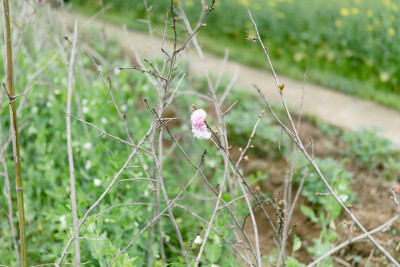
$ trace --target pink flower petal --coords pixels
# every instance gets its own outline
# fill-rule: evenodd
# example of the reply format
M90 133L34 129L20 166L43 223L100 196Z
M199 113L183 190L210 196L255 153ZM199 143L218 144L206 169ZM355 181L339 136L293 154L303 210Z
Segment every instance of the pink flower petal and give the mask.
M194 135L194 137L201 139L208 139L211 137L211 133L207 131L207 127L205 123L205 119L207 116L206 112L202 109L196 109L191 116L192 127L192 131Z
M209 139L211 137L211 133L206 130L204 131L198 131L194 129L192 131L194 135L194 137L198 138L199 139Z

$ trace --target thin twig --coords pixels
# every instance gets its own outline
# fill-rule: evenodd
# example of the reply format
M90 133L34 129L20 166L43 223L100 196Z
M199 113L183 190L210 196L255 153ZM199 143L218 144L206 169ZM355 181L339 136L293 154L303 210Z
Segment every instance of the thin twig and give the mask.
M168 80L157 73L153 71L149 70L145 70L134 66L131 67L119 67L116 69L123 70L127 70L131 69L139 71L143 73L146 73L152 75L157 78L159 78L165 81L166 81Z
M102 215L107 212L115 208L125 206L133 206L137 205L150 206L155 206L152 204L139 202L136 202L132 203L126 203L114 205L93 216L87 219L87 221L89 221L101 216Z
M152 225L155 221L157 221L159 217L163 215L178 199L181 195L194 180L200 172L198 170L196 173L189 181L180 191L174 199L170 201L169 202L166 208L165 208L157 215L135 236L133 240L118 253L114 258L109 265L110 266L128 249L132 246L135 241L145 232L148 227ZM201 166L204 160L205 153L204 153L201 158L199 165L199 167Z
M106 189L90 208L88 209L82 218L78 226L79 229L87 219L88 217L91 213L105 197L111 189L117 180L128 165L135 155L137 155L139 149L138 148L148 137L153 130L153 126L152 124L148 131L142 139L134 149L124 164L121 168L116 174ZM67 243L56 265L58 267L62 262L64 258L67 254L67 252L73 240L73 236L72 236Z
M292 139L296 144L313 167L325 185L336 201L345 211L351 218L355 223L366 235L369 240L396 266L400 266L400 264L369 234L363 226L349 209L343 203L334 191L322 173L314 159L310 156L304 147L303 143L299 137L288 109L282 93L282 89L279 83L275 72L273 69L271 61L267 49L266 49L258 32L257 26L252 17L249 10L249 16L252 21L257 33L258 39L265 53L276 82L278 88L281 88L279 92L281 96L282 102L285 108L286 113L291 123L294 133L291 132L278 118L272 109L268 101L265 97L257 87L255 88L259 91L260 95L266 103L271 113Z
M114 136L102 130L95 125L91 123L85 121L70 114L66 112L66 115L75 119L76 120L81 122L92 127L98 131L101 132L102 135L108 136L118 141L127 145L128 146L139 149L140 150L147 153L147 154L151 155L151 152L146 149L143 148L126 141L121 139L121 138Z
M76 266L80 267L80 256L79 235L77 210L76 201L76 195L75 176L74 165L72 144L71 127L71 117L67 115L66 118L66 128L68 155L69 168L70 176L70 184L71 192L70 196L71 202L71 207L73 218L73 230L75 253L75 262ZM70 61L68 68L68 86L67 109L67 114L71 113L72 92L73 88L73 81L74 79L73 74L73 70L75 58L77 38L77 21L75 20L73 37L71 54Z
M226 48L225 51L224 57L221 65L220 68L219 74L217 79L215 83L215 89L217 92L220 83L222 79L223 73L224 75L225 66L228 60L229 56L229 49Z
M370 231L353 238L342 243L329 251L308 265L307 267L311 267L315 266L320 262L331 255L350 244L362 239L367 238L373 234L379 232L383 229L384 229L388 226L389 226L400 217L399 215L396 215L396 216L380 226Z
M230 82L227 86L223 94L220 98L219 101L219 105L222 106L225 100L228 96L230 92L237 80L239 73L240 68L239 65L236 65L235 71Z
M214 194L218 196L218 192L217 191L210 183L204 174L198 166L191 160L189 156L176 139L169 129L167 125L163 124L160 120L161 123L167 131L171 138L177 146L191 166L192 166L198 171L201 176L203 180L207 185L214 193ZM224 203L226 209L230 214L232 218L237 229L239 229L245 238L250 247L250 251L253 255L255 259L257 257L256 256L252 247L252 245L248 235L246 233L242 228L238 220L233 212L229 207L229 206L225 205L226 203L222 198L221 201L223 205Z

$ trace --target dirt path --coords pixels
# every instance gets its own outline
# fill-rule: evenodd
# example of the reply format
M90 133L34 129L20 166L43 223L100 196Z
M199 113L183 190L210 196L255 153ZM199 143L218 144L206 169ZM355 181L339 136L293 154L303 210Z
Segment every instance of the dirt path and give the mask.
M371 127L378 126L381 130L380 135L392 141L395 146L400 150L400 113L372 102L363 100L346 94L330 90L316 85L306 84L306 92L303 109L305 113L316 117L326 122L341 128L351 130L356 130L362 127ZM143 57L149 57L153 48L157 56L162 56L160 49L161 43L161 38L156 36L152 40L148 34L133 31L129 31L127 36L123 31L122 27L109 24L105 24L97 20L93 20L89 23L85 23L85 18L74 13L73 17L78 19L81 25L88 25L103 28L107 36L117 39L123 48L129 50L131 45L134 45L138 52ZM271 101L276 102L280 100L272 74L268 71L250 67L229 61L225 66L224 74L232 76L235 72L236 68L240 68L237 80L237 84L246 90L253 90L252 84L259 86ZM291 109L297 110L301 99L303 83L278 74L279 81L285 85L285 97ZM184 52L190 63L192 70L202 75L203 69L203 63L192 48ZM210 73L217 75L220 73L221 66L223 59L206 53L206 63ZM61 13L64 19L72 19L72 16L65 13Z

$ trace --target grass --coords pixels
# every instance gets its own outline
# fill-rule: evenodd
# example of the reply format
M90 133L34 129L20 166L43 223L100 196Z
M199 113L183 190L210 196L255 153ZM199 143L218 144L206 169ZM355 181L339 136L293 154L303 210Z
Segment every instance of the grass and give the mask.
M379 54L379 49L387 50L396 55L396 48L389 44L396 41L397 35L391 37L392 21L383 21L379 31L377 25L374 30L372 38L366 30L358 33L359 29L353 27L358 23L369 27L368 16L373 3L366 1L361 4L354 3L350 5L342 1L327 4L329 8L321 16L313 13L298 14L300 18L296 19L284 17L280 19L281 13L290 14L297 8L304 11L308 3L300 4L293 3L289 0L273 1L257 0L251 5L242 0L231 7L227 1L221 1L207 20L207 28L199 33L198 37L201 43L206 50L218 56L223 56L227 47L231 59L247 65L266 69L266 60L262 50L258 44L246 39L247 35L254 35L246 13L247 7L251 10L270 53L276 72L302 81L305 69L309 68L307 80L312 83L353 95L363 99L370 100L391 108L400 111L400 100L399 87L396 75L398 67L396 56L391 59L383 60L383 56ZM107 0L104 4L113 4L103 17L106 21L116 24L126 24L130 30L147 31L147 25L137 22L138 18L145 18L144 6L141 0L126 2L115 0ZM96 13L100 7L95 0L79 0L72 5L72 10L88 15ZM163 12L166 5L150 1L153 6L151 13L156 33L163 33ZM199 7L192 4L190 0L184 0L184 5L189 17L195 21ZM373 9L376 14L370 19L381 16L385 12L393 14L393 7L388 10L382 7ZM270 15L267 20L258 6L267 4L264 11ZM303 28L292 26L299 23L304 24ZM361 13L357 16L349 16L356 11ZM336 28L339 22L342 23L341 29ZM319 28L313 24L324 24ZM379 44L369 44L376 40ZM231 16L236 19L228 22ZM275 13L271 11L274 7L277 11ZM329 18L335 22L326 21Z

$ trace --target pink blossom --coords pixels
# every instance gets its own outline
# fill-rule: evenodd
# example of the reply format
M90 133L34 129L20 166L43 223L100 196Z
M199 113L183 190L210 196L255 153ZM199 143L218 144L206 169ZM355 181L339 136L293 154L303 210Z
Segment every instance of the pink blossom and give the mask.
M41 4L45 4L45 0L38 0L38 3Z
M192 131L195 137L199 139L208 139L211 137L211 133L207 131L207 127L205 123L205 119L207 116L206 112L202 109L198 109L193 112L193 113L191 117L192 127Z

